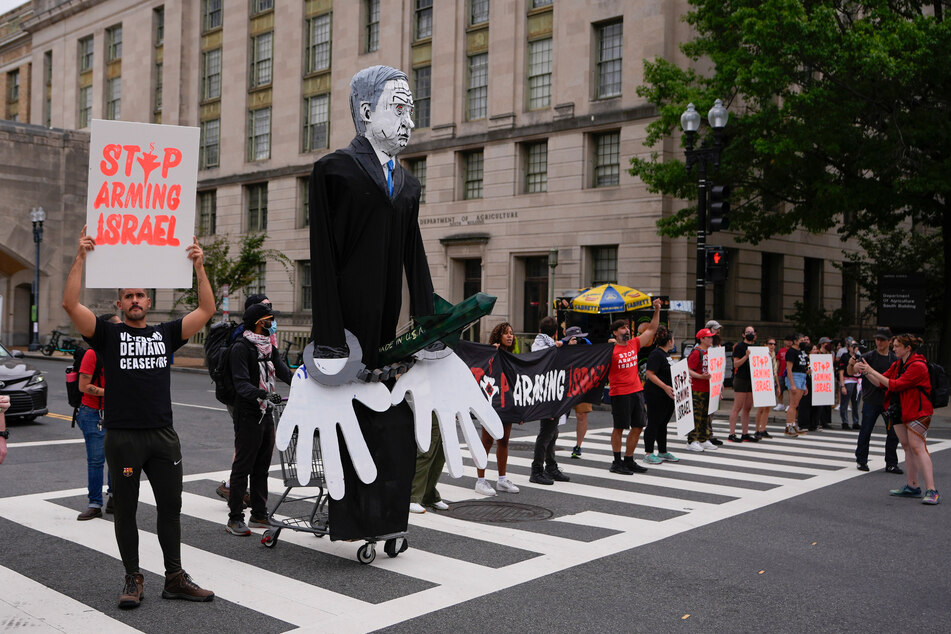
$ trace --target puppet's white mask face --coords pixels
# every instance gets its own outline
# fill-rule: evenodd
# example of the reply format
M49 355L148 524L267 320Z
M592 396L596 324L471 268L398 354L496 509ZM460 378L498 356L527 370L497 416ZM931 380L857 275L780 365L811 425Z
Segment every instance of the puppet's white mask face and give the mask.
M375 149L389 156L395 156L405 148L408 143L414 124L412 120L413 110L413 98L407 82L401 79L387 81L378 102L375 110L371 110L368 102L361 103L361 114L366 124L364 135Z

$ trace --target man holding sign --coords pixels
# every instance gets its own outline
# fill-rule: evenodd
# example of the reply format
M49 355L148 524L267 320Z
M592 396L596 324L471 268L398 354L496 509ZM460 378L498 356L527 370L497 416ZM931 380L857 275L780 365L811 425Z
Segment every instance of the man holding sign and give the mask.
M196 238L184 251L193 266L198 282L199 307L183 318L153 326L147 325L146 318L151 302L144 288L120 288L117 304L124 322L116 324L97 319L91 310L79 302L84 263L97 244L84 227L79 239L78 251L66 281L62 305L79 331L96 352L110 381L110 398L105 401L103 425L106 429L105 452L112 481L116 540L126 574L119 608L136 608L142 600L144 579L139 567L136 515L141 474L145 472L153 490L157 513L157 534L163 553L166 578L162 598L207 601L214 599L214 592L200 588L182 568L180 520L183 484L182 452L178 436L173 428L170 389L171 356L207 323L215 311L215 301L203 264L203 252Z
M687 360L690 376L692 380L692 401L694 420L694 429L687 434L687 450L698 452L706 450L716 450L716 445L711 440L709 405L710 401L710 373L708 352L712 344L714 333L705 327L699 331L696 336L699 343L691 352Z

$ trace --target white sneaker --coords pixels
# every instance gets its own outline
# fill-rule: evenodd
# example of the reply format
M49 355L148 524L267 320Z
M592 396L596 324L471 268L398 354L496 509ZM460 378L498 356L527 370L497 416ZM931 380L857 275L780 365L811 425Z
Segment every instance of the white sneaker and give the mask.
M696 452L703 452L704 450L700 443L696 441L694 441L687 444L686 450Z
M715 450L717 449L717 445L713 444L710 440L707 440L702 443L700 443L700 446L705 450Z
M481 495L487 496L491 497L497 494L495 489L489 484L487 480L483 479L478 479L474 488L475 492Z
M785 407L782 403L778 403L773 409L773 411L785 411Z
M503 480L499 479L497 483L496 488L499 492L503 492L515 494L519 492L519 488L515 485L508 479Z
M839 405L835 405L833 408L833 411L839 411L840 407Z
M440 511L444 511L449 510L449 505L441 500L436 502L431 505L433 509Z
M409 506L409 511L412 513L421 514L426 512L425 508L420 504L411 502Z

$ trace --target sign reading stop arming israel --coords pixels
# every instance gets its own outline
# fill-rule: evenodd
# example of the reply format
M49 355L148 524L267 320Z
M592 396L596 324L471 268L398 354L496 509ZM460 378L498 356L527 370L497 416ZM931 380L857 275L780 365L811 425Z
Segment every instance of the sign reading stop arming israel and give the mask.
M708 355L708 371L710 375L709 385L710 387L710 398L708 410L708 414L713 414L718 410L724 382L725 362L725 349L721 346L709 348Z
M672 389L674 393L675 415L678 437L686 437L689 432L694 429L694 417L692 401L692 393L691 380L687 363L687 359L682 359L671 366Z
M96 246L86 259L86 286L90 288L186 288L192 286L193 263L186 257L187 246L193 242L198 162L199 128L114 121L93 120L91 125L86 232L96 240Z
M748 361L751 373L753 393L753 407L772 407L776 405L775 390L772 361L767 347L757 346L749 348L750 355Z
M814 354L810 356L811 376L812 404L818 406L833 405L834 401L833 356L830 354Z

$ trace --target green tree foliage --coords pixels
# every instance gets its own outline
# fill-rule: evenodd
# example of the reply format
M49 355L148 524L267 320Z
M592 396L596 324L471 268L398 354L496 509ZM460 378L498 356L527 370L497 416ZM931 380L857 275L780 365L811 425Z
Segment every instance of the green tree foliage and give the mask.
M267 236L261 232L244 235L240 242L240 251L236 258L229 257L232 246L227 236L217 237L212 242L201 245L204 252L204 266L216 301L216 310L220 309L223 298L222 290L226 285L232 290L246 287L256 280L259 266L270 260L281 264L290 277L291 261L284 253L275 249L263 248ZM197 285L187 289L178 289L182 294L175 300L175 306L183 304L191 309L198 306Z
M691 9L684 18L695 30L696 38L680 46L685 55L698 63L685 70L664 59L645 62L645 82L637 92L658 107L660 117L648 127L647 146L655 146L679 127L679 118L689 101L702 113L719 97L731 110L721 170L715 182L733 184L731 227L742 241L756 242L801 228L811 232L838 230L843 240L892 232L899 226L935 228L941 236L935 255L940 257L943 279L951 279L947 268L951 263L951 83L951 26L944 18L951 2L917 2L909 0L690 0ZM650 190L686 199L697 196L694 180L686 173L680 154L667 147L667 155L633 159L631 173L641 178ZM696 231L695 206L659 220L661 234L684 236ZM941 283L935 298L942 321L941 333L951 333L951 296ZM951 360L951 337L942 334L942 359ZM916 239L908 230L905 241Z

